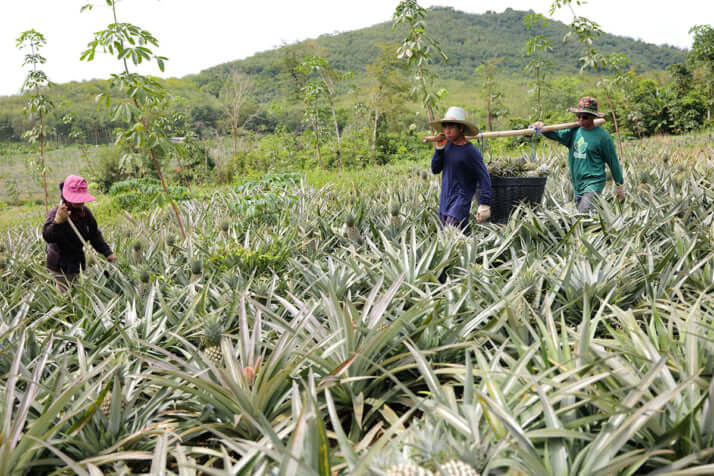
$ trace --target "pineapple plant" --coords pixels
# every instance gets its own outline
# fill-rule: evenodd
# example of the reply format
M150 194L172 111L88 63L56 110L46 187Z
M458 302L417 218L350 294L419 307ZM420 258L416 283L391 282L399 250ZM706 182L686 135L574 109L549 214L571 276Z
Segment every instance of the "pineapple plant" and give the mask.
M219 319L215 318L206 320L204 324L203 329L203 352L207 359L208 359L215 364L219 364L222 360L222 353L220 343L221 337L224 331L223 326Z

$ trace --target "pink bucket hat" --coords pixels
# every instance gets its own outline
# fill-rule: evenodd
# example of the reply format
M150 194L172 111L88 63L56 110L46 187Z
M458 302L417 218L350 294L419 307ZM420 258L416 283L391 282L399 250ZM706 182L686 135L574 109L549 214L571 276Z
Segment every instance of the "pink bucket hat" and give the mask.
M62 196L67 202L74 203L84 203L94 201L97 199L87 192L87 182L82 176L70 175L64 180L62 188Z

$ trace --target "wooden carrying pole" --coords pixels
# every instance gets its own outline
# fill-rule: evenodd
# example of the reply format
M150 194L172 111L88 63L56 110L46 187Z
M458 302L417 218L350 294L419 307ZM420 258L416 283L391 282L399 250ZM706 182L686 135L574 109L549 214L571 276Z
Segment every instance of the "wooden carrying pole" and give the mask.
M535 128L528 128L526 129L501 131L497 131L480 133L475 136L465 136L465 139L470 140L474 139L504 137L527 135L535 133ZM539 129L543 132L565 129L571 129L579 126L578 122L572 122L568 123L554 124ZM427 136L422 139L422 142L435 142L438 140L438 136ZM598 126L606 122L602 117L594 120L594 125Z

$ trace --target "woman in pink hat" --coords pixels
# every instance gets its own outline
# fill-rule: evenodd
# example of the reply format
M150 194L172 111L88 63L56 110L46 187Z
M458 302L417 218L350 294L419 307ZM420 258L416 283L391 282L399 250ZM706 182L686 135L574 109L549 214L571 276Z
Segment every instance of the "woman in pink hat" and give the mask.
M57 289L61 291L66 291L71 283L76 279L81 269L85 268L86 262L83 250L84 242L88 242L110 262L115 262L117 258L103 238L96 221L91 212L84 204L96 200L87 190L87 181L80 176L70 175L60 184L61 198L60 204L48 212L43 228L43 237L48 244L47 249L47 266L55 280Z

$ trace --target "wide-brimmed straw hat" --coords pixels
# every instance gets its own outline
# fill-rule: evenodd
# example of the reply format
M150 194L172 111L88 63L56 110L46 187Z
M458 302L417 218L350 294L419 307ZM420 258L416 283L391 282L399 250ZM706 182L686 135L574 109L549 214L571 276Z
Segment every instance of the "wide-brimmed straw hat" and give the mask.
M577 107L567 109L569 112L578 113L584 113L591 114L598 117L604 117L605 114L598 112L598 103L596 98L586 96L581 98L578 102Z
M72 203L83 203L95 201L95 197L88 193L87 188L88 190L87 182L82 176L70 175L64 181L61 185L61 194L65 201Z
M439 130L443 129L443 123L453 123L462 124L464 127L464 135L473 136L477 135L479 131L478 127L466 120L464 108L452 106L447 111L443 118L429 123L431 127Z

